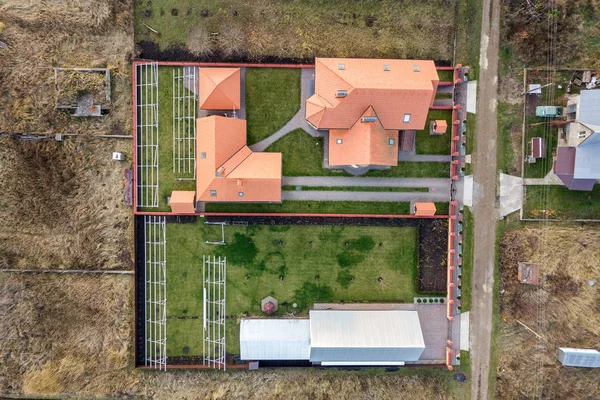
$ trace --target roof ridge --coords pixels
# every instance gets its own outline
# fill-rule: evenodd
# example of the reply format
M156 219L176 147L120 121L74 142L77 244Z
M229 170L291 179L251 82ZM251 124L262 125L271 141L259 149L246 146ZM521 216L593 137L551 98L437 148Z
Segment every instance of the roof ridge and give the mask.
M317 61L327 69L332 72L332 73L338 77L345 83L352 88L352 90L356 89L353 85L348 82L337 73L322 62L321 62L319 58L317 58L316 61Z
M250 150L249 154L245 157L226 174L225 177L229 175L244 161L253 154L253 152L246 143L243 146L217 168L217 171L233 158L245 148L247 148Z

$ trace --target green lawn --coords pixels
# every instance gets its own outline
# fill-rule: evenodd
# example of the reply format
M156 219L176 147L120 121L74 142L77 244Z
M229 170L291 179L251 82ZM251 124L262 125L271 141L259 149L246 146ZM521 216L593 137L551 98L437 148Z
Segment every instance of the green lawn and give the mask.
M461 311L464 312L471 310L471 291L473 262L473 226L474 222L473 215L468 207L465 207L463 213L464 217L462 226L463 236L463 255L462 259L463 261L461 281Z
M410 203L406 202L371 202L349 201L283 201L282 204L262 204L212 203L206 205L206 212L228 212L232 213L237 212L278 213L316 213L321 214L325 213L346 214L409 214L410 210Z
M340 186L325 187L317 186L299 186L300 190L305 191L341 191L364 192L427 192L430 190L428 188L420 187L416 188L404 187L376 187L354 186L350 187L348 186L344 187ZM281 190L288 191L293 191L298 190L298 186L283 186Z
M258 3L239 0L138 0L134 3L134 22L135 42L154 41L162 51L173 45L186 49L193 30L200 30L202 39L197 47L212 53L205 56L220 60L244 58L255 61L269 61L287 59L301 60L316 57L344 57L405 58L447 60L452 60L454 35L454 3L440 0L427 2L386 0L374 1L341 0L333 2L318 0L262 0ZM153 33L146 25L161 33Z
M482 17L482 6L480 1L476 0L459 0L459 4L457 41L456 46L456 62L471 67L471 71L469 75L469 80L477 80L478 76L480 51L480 37Z
M497 112L498 116L498 125L497 156L497 168L505 174L520 175L520 154L515 154L515 149L520 147L520 138L522 119L522 106L518 104L513 105L505 102L498 102ZM519 146L513 147L513 140L518 140Z
M451 139L452 117L452 111L448 110L430 110L427 117L427 121L425 125L425 129L417 131L415 141L416 139L416 154L433 154L450 155L451 151ZM446 133L442 135L430 135L429 130L431 120L445 120L448 127Z
M266 316L260 312L260 300L270 294L279 300L279 309L275 315L283 315L292 310L292 303L299 305L296 310L299 315L306 315L314 302L333 301L390 301L411 302L416 293L416 270L418 239L417 228L318 226L225 226L226 246L213 246L204 244L205 240L220 236L220 227L205 225L201 219L196 223L179 224L167 223L167 306L168 356L183 355L183 347L190 347L189 355L198 355L201 351L202 326L201 277L203 255L227 256L227 315L233 317L227 321L228 353L240 351L237 343L239 332L236 319L244 314ZM174 319L184 315L189 319Z
M450 174L450 163L434 162L399 162L397 166L387 170L373 170L364 175L367 177L400 177L423 178L449 178Z
M551 120L545 120L534 116L527 118L525 150L525 155L531 155L529 143L533 137L541 137L545 139L546 143L546 159L537 159L535 163L531 164L527 163L524 164L525 171L525 178L544 178L552 168L553 150L556 148L558 135L556 127L552 127L547 125Z
M572 191L563 186L550 185L544 186L545 185L534 186L530 185L526 186L526 196L524 216L526 218L576 219L600 219L600 185L596 184L594 190L590 192L584 191Z
M451 82L453 81L454 71L452 70L439 70L437 71L439 79L442 82Z
M159 186L159 208L145 209L148 211L171 211L167 204L167 197L170 197L172 191L177 190L195 190L195 180L177 180L175 179L188 176L184 174L178 174L173 172L173 88L172 81L173 67L159 67L158 76L159 83L158 98L158 128L159 140L158 144L159 156L158 160L159 178L158 182ZM194 106L198 106L196 100Z
M246 68L246 115L248 131L247 139L248 145L256 143L268 137L284 126L300 109L300 96L301 86L300 81L301 69L267 68Z

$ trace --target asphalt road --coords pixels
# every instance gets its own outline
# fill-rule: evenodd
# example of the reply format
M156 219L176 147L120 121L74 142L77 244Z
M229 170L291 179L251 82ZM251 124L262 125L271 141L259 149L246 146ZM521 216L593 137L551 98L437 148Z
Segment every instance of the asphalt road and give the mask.
M474 267L472 281L472 296L473 302L470 316L471 352L472 368L471 399L488 399L490 363L490 351L492 328L496 228L496 183L498 174L496 168L497 114L499 33L500 0L484 0L483 4L480 55L480 69L478 83L476 138L476 148L473 157L475 165L474 172L473 210L474 216Z

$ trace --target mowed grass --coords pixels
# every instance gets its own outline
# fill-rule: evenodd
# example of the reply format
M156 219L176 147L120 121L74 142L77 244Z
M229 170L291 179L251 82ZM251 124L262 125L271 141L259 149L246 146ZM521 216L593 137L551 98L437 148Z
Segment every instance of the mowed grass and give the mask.
M429 110L426 123L424 129L416 132L416 154L427 154L450 155L451 149L452 112L449 110ZM430 122L434 120L445 120L447 124L447 130L445 134L441 135L430 135Z
M158 158L158 172L159 204L159 208L145 209L148 211L171 211L168 205L167 200L173 190L195 190L195 180L177 180L175 179L194 175L177 174L173 172L173 87L172 80L174 67L158 67L158 149L159 153ZM197 101L194 101L194 107L197 107Z
M297 213L336 214L409 214L410 210L410 203L406 202L372 202L350 201L299 201L285 200L280 204L248 204L226 203L212 203L206 204L206 211L209 212L247 213L245 212L266 213Z
M202 219L195 223L179 224L167 223L167 281L168 351L170 356L183 355L183 347L189 347L189 355L197 355L201 352L202 322L202 255L227 256L227 315L232 318L227 322L228 353L239 352L237 340L239 333L236 317L246 315L267 317L260 310L260 299L270 295L279 300L279 308L275 315L280 316L292 311L304 316L315 302L391 302L411 302L416 293L416 272L418 237L417 228L318 226L225 226L226 246L206 245L204 241L221 237L220 226L205 225ZM183 315L188 319L174 319Z
M323 168L323 156L324 152L323 139L313 137L300 128L289 133L271 145L266 151L271 152L282 152L283 176L352 176L341 170L331 170ZM363 176L370 177L416 177L448 178L450 173L450 163L426 162L399 162L398 165L387 170L373 170ZM448 138L435 137L440 140L443 144ZM449 143L448 150L445 154L450 154Z
M333 2L318 0L257 0L252 2L237 0L150 0L139 0L134 3L134 21L135 41L153 41L163 50L174 46L185 48L192 29L201 27L209 38L203 45L213 52L213 57L236 59L241 57L252 60L306 59L316 57L344 57L403 58L451 60L454 35L454 3L443 0L434 0L426 2L411 0L401 2L394 0L368 1L341 0ZM153 33L145 25L161 33Z
M249 145L256 143L268 137L284 126L300 109L300 96L301 86L300 79L301 69L269 68L246 68L246 113L248 134L247 141Z
M574 219L600 219L600 185L596 184L593 191L573 191L563 186L551 185L526 185L525 218Z

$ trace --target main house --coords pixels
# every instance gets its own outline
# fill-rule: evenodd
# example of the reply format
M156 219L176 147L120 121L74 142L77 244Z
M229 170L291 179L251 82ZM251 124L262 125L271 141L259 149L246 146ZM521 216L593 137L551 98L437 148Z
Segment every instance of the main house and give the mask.
M554 172L570 190L576 190L589 191L593 190L594 185L600 178L600 128L600 90L584 90L577 96L569 100L567 107L567 124L559 138L556 160L554 166Z
M429 60L346 59L338 58L317 58L315 65L315 92L306 102L306 118L310 125L319 131L329 130L328 162L330 166L397 166L399 141L425 128L428 112L434 101L439 79L434 63Z

